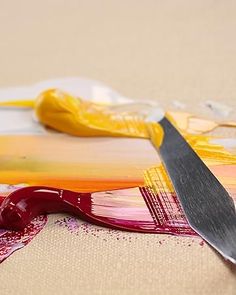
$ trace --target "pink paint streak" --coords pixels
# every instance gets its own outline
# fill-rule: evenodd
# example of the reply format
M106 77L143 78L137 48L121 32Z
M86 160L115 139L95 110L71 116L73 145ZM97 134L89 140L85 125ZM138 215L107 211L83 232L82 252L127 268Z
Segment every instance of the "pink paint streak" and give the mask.
M176 195L174 194L163 191L160 191L158 194L154 193L152 189L148 187L144 187L139 189L140 190L154 221L155 225L155 230L159 233L163 233L186 236L197 236L197 233L192 230L187 221L183 211Z

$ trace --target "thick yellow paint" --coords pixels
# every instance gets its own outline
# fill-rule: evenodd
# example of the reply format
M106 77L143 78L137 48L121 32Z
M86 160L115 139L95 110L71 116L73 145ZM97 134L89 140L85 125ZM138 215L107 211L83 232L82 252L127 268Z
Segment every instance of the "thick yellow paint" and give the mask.
M156 123L149 123L148 122L147 127L149 131L149 137L151 140L153 145L158 148L161 146L164 136L164 132L160 124Z
M59 90L51 89L40 94L36 101L35 108L36 115L41 123L62 132L77 136L98 136L133 137L148 138L148 134L146 126L143 120L130 114L121 115L120 113L116 113L103 106L93 103L81 100Z

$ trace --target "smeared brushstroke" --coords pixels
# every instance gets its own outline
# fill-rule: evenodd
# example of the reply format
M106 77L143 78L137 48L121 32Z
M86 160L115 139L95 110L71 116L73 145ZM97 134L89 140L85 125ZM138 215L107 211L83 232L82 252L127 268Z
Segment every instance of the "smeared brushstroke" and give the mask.
M147 233L162 233L186 236L196 236L197 234L189 227L175 193L168 191L162 178L162 174L158 173L155 170L155 180L153 174L151 177L151 181L159 191L154 191L152 186L120 190L116 190L96 193L92 193L91 197L92 201L91 208L92 216L104 219L107 223L107 225L111 225L115 228L120 228L124 230L135 231ZM159 179L156 181L157 176Z

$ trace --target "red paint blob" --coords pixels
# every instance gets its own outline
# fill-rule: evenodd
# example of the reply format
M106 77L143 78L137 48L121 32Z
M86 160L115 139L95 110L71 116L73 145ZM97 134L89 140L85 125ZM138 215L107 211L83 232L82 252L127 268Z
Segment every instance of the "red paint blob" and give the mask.
M133 209L129 202L129 198L117 198L117 193L112 193L116 191L105 192L100 196L93 197L93 194L87 193L80 193L61 189L39 186L25 187L12 192L9 196L5 198L0 207L0 227L6 229L23 230L31 221L35 217L42 214L65 212L95 224L118 229L150 233L166 233L178 235L197 235L189 226L176 196L172 194L156 194L148 187L143 187L136 191L140 198L145 200L146 204L144 202L140 215L137 214L137 209Z
M15 251L23 247L29 243L42 229L46 223L47 221L47 217L42 215L35 217L22 231L3 230L5 229L0 230L0 263L3 261L10 255ZM4 201L5 197L0 196L0 204Z

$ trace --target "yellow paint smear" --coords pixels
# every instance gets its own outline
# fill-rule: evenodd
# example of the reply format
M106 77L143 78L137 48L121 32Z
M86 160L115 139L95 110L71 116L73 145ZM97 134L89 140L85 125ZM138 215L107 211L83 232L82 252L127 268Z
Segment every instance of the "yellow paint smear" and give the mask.
M86 137L95 136L124 137L150 138L152 142L157 148L161 145L164 134L160 125L156 123L149 123L145 122L145 116L141 116L138 112L116 112L107 106L97 104L85 101L57 89L50 89L41 93L36 100L28 101L24 100L20 101L2 102L0 106L33 107L40 122L45 125L62 132L77 136L82 136ZM222 146L210 143L211 137L204 135L204 133L211 131L219 126L236 127L236 122L224 122L218 123L214 121L200 118L185 112L167 112L166 116L181 133L196 152L209 166L222 165L236 165L236 156L231 153ZM154 190L157 185L157 179L152 175L161 175L165 178L162 182L167 184L166 190L172 190L173 189L163 168L157 167L145 171L145 180L147 185L153 186Z
M50 89L41 93L36 100L21 100L17 101L1 102L0 106L19 107L29 107L34 108L36 114L40 122L45 125L62 132L77 136L86 136L84 137L95 136L124 137L130 137L149 138L149 133L151 129L155 129L155 131L160 138L153 138L155 143L160 145L163 133L160 128L150 125L147 131L147 123L145 123L145 117L134 111L122 112L116 112L107 106L97 104L88 102L57 89ZM189 113L183 112L168 112L166 115L171 122L183 133L199 134L209 132L219 126L236 127L236 122L226 122L218 123L210 120L199 118Z

